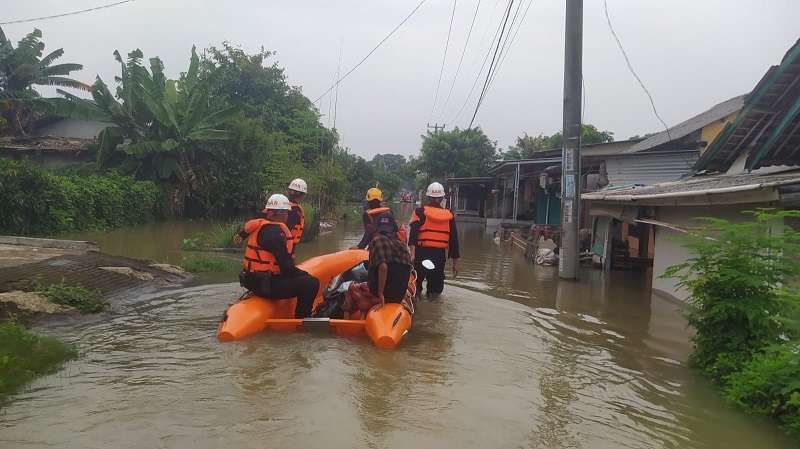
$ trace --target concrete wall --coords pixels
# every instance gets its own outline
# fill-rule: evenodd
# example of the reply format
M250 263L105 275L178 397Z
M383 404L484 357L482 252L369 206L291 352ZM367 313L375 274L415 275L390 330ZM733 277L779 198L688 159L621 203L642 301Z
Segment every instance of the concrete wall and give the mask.
M654 293L669 298L685 301L689 297L688 292L678 287L676 279L666 279L660 277L668 267L686 261L690 256L689 252L676 238L683 234L658 225L655 229L655 237L652 286ZM699 224L695 217L710 217L721 218L733 221L740 221L749 218L741 211L752 210L758 207L768 207L768 204L762 204L712 206L657 207L655 219L683 227L697 227Z
M713 141L722 131L727 123L735 120L738 115L738 111L737 111L721 119L711 123L702 128L701 133L700 140L706 142L707 146L700 151L704 152Z
M36 133L37 136L50 136L70 138L75 138L92 139L98 136L101 130L109 126L109 124L95 121L85 121L73 119L64 119L39 128Z

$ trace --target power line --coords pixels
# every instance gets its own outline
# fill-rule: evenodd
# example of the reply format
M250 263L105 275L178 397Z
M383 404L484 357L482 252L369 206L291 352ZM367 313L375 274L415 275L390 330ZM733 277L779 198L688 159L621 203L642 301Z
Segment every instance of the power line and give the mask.
M442 108L442 112L444 113L449 102L452 94L459 74L471 36L478 12L481 4L481 0L477 0L477 4L470 26L466 40L464 45L454 77L447 96L444 104Z
M498 62L497 69L495 70L489 85L490 90L492 86L497 73L504 63L510 51L523 24L529 10L533 3L533 0L529 0L528 4L510 41L506 49L505 43L504 47L501 51L500 61ZM512 29L516 19L517 14L515 11L515 16L512 20ZM519 7L517 11L519 11Z
M442 78L449 46L454 18L457 4L457 0L453 0L453 7L449 24L448 32L444 50L440 72L438 79L437 86L435 92L434 99L430 115L432 119L433 113L434 113Z
M626 62L628 69L638 82L641 87L648 97L655 115L664 127L669 141L672 141L669 128L658 112L653 98L649 91L634 69L626 52L620 40L613 27L608 10L607 0L603 0L605 16L611 33L616 41L617 45L623 56Z
M490 63L485 82L474 112L467 129L471 129L483 100L494 68L494 64L497 57L506 27L514 1L515 0L510 0L508 6L506 13L497 43L494 54Z
M53 15L33 18L27 19L23 19L5 22L0 22L0 26L1 25L19 24L64 17L69 16L80 14L113 7L116 6L127 3L133 2L136 0L124 0L113 3L91 8L76 11Z
M408 21L427 0L421 0L413 10L396 26L369 52L353 67L323 93L312 102L317 103L322 98L329 93L353 72L357 69L385 42L403 25Z
M334 102L333 128L336 129L336 124L338 108L338 98L339 88L337 84L334 95ZM340 45L339 56L336 74L336 78L338 79L340 75L341 71L341 67L343 50L343 38L340 38Z
M489 47L484 57L483 61L474 81L462 105L456 114L450 122L454 122L458 119L469 102L469 99L474 91L477 84L481 77L481 75L491 52L494 42L498 35L502 26L501 22L497 27L493 36L490 41ZM495 10L500 1L499 0L495 4ZM488 29L486 34L488 37Z

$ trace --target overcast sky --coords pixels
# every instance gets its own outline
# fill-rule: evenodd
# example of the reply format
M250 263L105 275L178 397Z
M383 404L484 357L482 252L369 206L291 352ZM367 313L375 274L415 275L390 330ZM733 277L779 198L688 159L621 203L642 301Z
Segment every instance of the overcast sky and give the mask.
M251 0L137 0L132 3L76 16L2 27L14 42L35 26L41 29L49 49L65 48L64 61L83 63L85 70L75 76L90 83L96 74L110 82L118 72L111 52L141 48L147 57L160 56L172 76L186 69L191 45L203 48L227 40L253 52L260 47L276 51L279 64L285 68L290 83L299 86L313 100L332 84L341 44L343 56L342 70L347 71L415 7L419 0L305 0L287 1ZM635 68L652 93L660 113L670 126L729 98L750 91L770 65L777 64L788 48L800 37L800 7L797 0L608 0L610 15ZM482 0L463 65L448 105L444 105L478 0L458 0L449 51L435 113L431 115L453 1L430 0L358 70L343 82L339 90L337 126L345 146L368 159L376 153L417 154L427 122L467 127L482 80L460 116L455 115L465 102L507 1ZM535 0L475 121L503 148L521 134L550 134L560 129L562 116L564 0ZM584 0L584 67L586 102L584 122L612 131L619 140L661 128L644 93L627 69L606 24L602 0ZM26 2L3 1L0 22L59 13L96 6L112 0L34 0ZM328 96L318 103L328 125Z

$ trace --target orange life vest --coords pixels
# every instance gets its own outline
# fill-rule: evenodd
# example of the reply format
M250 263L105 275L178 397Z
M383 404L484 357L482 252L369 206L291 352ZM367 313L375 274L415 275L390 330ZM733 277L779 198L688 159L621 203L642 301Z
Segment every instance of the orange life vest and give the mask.
M258 236L263 226L272 225L276 225L280 227L282 233L286 238L286 248L288 253L292 254L294 243L291 232L287 226L283 223L270 221L263 219L252 219L247 222L244 227L244 231L249 234L242 263L243 269L249 272L271 272L276 275L280 275L280 268L274 255L270 252L258 245Z
M299 220L291 229L291 233L294 245L296 245L300 243L304 229L304 221L305 223L304 211L302 207L299 203L291 202L292 209L299 212Z
M377 207L379 208L367 209L367 214L374 223L376 217L384 214L388 214L393 216L391 209L388 207ZM404 243L407 242L407 234L405 228L397 222L398 229L396 235L399 240Z
M450 237L450 228L453 215L449 210L443 208L424 206L422 209L425 219L423 223L419 227L417 239L417 246L421 247L436 248L448 248ZM418 208L412 218L411 222L419 221L423 218L417 216Z

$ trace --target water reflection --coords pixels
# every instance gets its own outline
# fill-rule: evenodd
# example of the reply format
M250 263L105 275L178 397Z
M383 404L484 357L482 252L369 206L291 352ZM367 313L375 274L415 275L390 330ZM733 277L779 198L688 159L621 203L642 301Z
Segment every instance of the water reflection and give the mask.
M268 334L232 344L219 344L213 336L221 310L241 292L236 284L207 285L173 292L145 301L126 304L112 316L46 329L78 344L83 356L59 374L41 379L28 391L18 395L0 413L0 448L72 447L91 448L161 447L216 448L220 447L465 448L510 447L553 448L794 448L773 426L735 412L722 404L712 389L683 365L689 350L688 331L676 305L650 299L640 277L623 273L582 272L580 282L559 282L554 267L535 267L525 263L519 250L495 242L478 226L464 226L461 233L464 244L461 277L449 280L441 301L422 305L404 345L394 351L379 351L364 340L308 334ZM357 222L301 248L301 257L352 246L361 235Z

